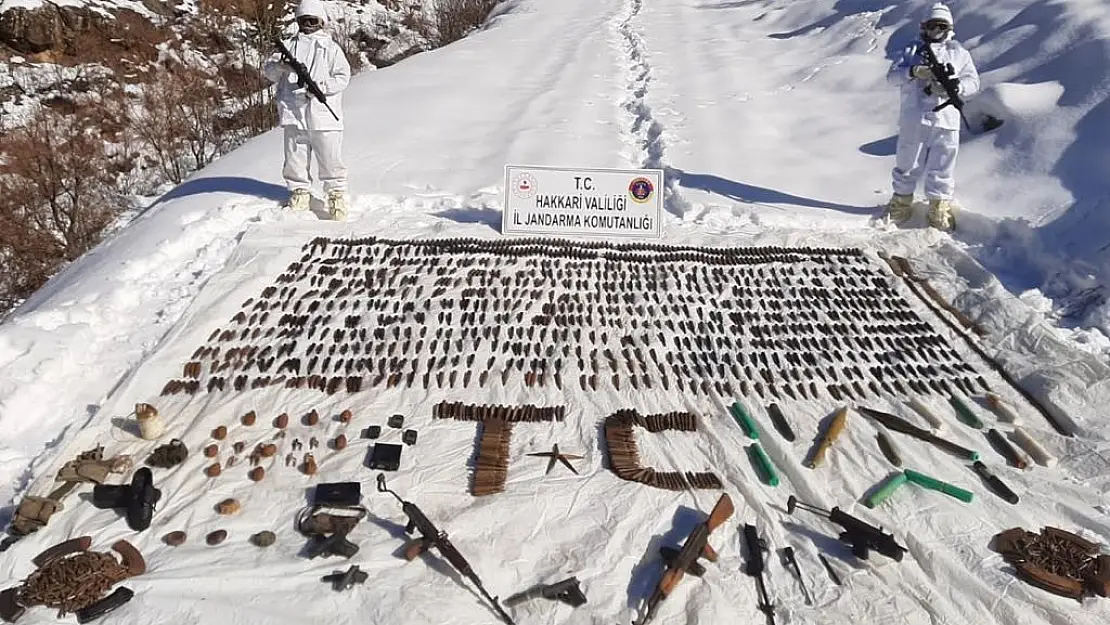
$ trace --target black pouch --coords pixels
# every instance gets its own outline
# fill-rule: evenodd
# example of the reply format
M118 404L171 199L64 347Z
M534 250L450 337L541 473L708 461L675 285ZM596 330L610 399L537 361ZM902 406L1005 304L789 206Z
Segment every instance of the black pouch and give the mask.
M367 466L371 469L378 470L395 471L399 469L402 446L398 444L376 443L373 448L369 453L367 460Z
M339 482L337 483L321 483L317 485L314 495L314 504L332 506L356 506L360 504L361 496L361 486L359 482Z

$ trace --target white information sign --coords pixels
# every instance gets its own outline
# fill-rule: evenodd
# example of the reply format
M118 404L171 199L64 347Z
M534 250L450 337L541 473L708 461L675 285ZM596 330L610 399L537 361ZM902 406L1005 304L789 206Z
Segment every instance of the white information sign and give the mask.
M663 171L650 169L619 170L613 169L571 169L551 167L511 166L506 166L506 179L502 234L582 235L633 238L659 238L661 234L661 220L663 204Z

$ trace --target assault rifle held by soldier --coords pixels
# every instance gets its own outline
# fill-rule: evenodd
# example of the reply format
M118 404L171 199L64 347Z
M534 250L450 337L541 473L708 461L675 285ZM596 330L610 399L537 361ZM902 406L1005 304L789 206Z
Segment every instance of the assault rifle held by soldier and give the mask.
M402 505L402 510L409 520L405 531L410 533L417 529L422 536L408 542L405 546L404 553L407 560L411 561L427 550L434 548L457 570L470 580L477 588L485 599L490 602L499 616L510 625L515 625L510 616L503 610L496 597L491 597L470 565L450 541L446 532L438 529L424 514L416 504L405 501L386 486L384 473L379 473L377 480L377 491L392 494Z
M328 103L326 96L317 83L311 77L308 69L292 53L284 44L280 38L275 40L275 45L282 58L284 63L290 67L298 77L298 86L305 88L319 101L323 104L336 120L340 120L338 116Z
M791 515L797 507L818 514L843 527L845 531L840 534L840 541L852 546L852 553L861 559L868 559L870 551L874 550L896 561L901 561L906 549L897 543L892 534L882 532L881 528L870 525L859 519L842 511L838 507L834 507L831 511L797 501L796 496L792 495L788 498L787 511Z
M683 543L681 550L665 547L660 550L668 568L653 593L647 601L642 617L633 625L644 625L654 614L659 603L671 593L687 572L700 577L706 570L697 560L703 556L711 562L716 562L718 558L717 553L708 543L709 534L728 519L734 513L734 506L727 493L721 496L711 512L708 519L697 526Z
M943 88L949 98L934 108L934 112L939 111L948 106L952 106L957 109L966 128L970 131L971 127L963 111L964 102L959 93L959 80L955 76L955 70L952 64L942 65L929 45L923 45L921 49L922 58L934 76L935 82ZM927 93L931 93L931 87L927 87Z

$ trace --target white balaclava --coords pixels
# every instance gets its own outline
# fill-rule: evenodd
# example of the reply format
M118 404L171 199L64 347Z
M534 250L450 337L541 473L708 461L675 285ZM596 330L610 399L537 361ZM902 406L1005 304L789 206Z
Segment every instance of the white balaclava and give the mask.
M319 18L322 27L328 20L327 13L322 0L301 0L295 11L295 17L300 18L306 16L313 16ZM308 32L319 30L321 28L315 28ZM303 27L301 32L306 32Z
M927 41L936 42L945 40L953 34L953 28L954 24L951 10L943 3L937 2L928 9L921 24L922 28L922 37ZM929 33L925 25L936 21L944 22L949 27L942 33Z

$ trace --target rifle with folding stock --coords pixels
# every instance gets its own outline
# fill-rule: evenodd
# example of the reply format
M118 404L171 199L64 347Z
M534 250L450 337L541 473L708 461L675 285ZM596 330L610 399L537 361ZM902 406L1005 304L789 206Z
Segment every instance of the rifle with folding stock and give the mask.
M450 541L446 532L439 529L428 519L416 504L404 500L394 492L386 487L384 474L379 473L377 480L378 491L392 494L402 505L402 509L409 521L405 529L409 533L418 530L422 536L407 543L404 550L405 558L410 561L426 551L435 548L452 566L466 577L474 584L485 599L490 602L499 616L510 625L515 625L509 615L503 610L496 597L491 597L468 562Z

